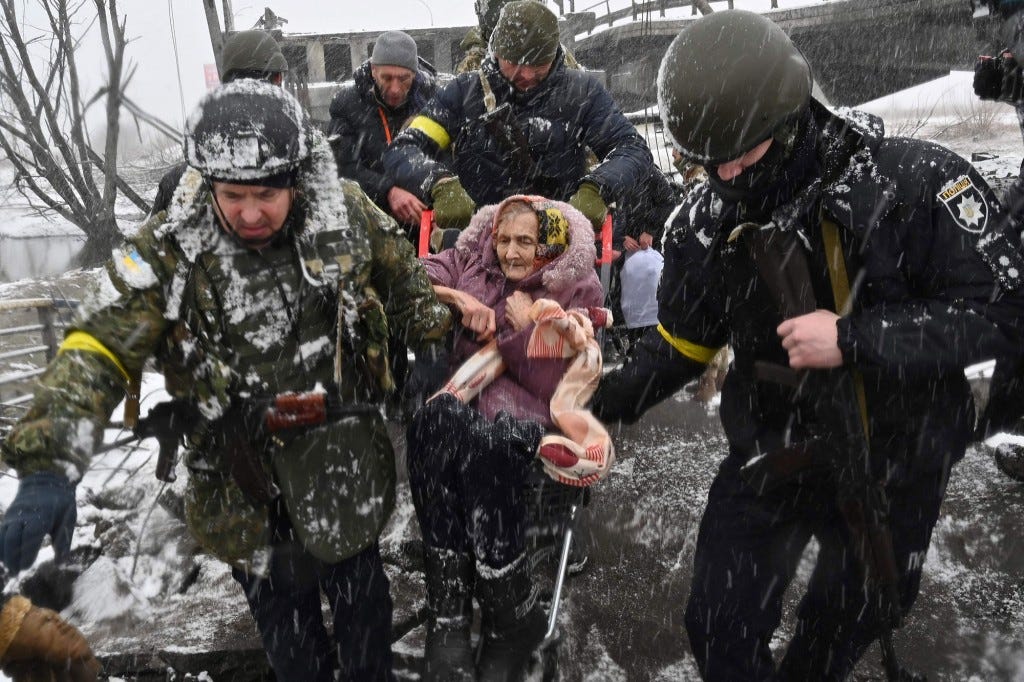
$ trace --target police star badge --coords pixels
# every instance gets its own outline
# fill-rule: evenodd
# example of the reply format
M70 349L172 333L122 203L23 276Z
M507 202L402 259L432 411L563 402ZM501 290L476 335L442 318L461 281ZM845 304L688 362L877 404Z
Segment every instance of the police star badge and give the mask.
M970 177L965 174L944 186L936 196L945 206L958 226L968 232L975 234L983 233L987 224L989 209L985 196L974 184Z

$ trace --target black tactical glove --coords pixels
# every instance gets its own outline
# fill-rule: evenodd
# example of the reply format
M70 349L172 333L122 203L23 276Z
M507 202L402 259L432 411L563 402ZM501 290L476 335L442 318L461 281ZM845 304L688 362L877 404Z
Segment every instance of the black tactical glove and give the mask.
M69 553L77 514L75 499L75 486L63 475L53 472L36 472L21 479L15 499L7 510L0 525L0 560L9 575L16 574L34 563L45 535L51 535L56 561L63 561Z
M1024 103L1024 76L1016 59L1008 52L995 57L979 56L975 65L975 72L973 84L976 95L982 100L999 101L1015 105Z
M405 415L409 417L450 378L449 355L446 349L438 344L429 347L416 352L415 360L411 367L403 393L403 406Z

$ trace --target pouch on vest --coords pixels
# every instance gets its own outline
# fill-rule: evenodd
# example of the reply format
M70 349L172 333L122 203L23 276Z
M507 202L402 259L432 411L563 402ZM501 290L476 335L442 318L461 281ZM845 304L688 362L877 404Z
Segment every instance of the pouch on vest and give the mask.
M190 468L184 501L186 522L193 535L204 549L223 561L235 565L252 560L255 552L267 546L270 540L267 510L265 506L255 507L230 477L219 472Z
M322 561L335 563L354 555L376 541L394 506L395 492L395 473L394 456L381 414L371 413L350 416L301 432L277 449L273 456L273 466L288 514L305 549Z

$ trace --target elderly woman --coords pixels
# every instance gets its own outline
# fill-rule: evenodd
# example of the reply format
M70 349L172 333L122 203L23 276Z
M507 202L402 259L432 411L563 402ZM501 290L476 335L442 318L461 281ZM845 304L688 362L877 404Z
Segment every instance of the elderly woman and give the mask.
M477 667L480 679L513 680L523 677L533 648L542 640L547 624L530 577L524 537L526 514L524 487L545 431L554 428L549 403L569 363L565 359L527 357L526 349L536 326L529 313L535 299L550 299L566 310L601 306L604 296L594 269L593 231L588 219L567 204L537 197L517 196L480 210L453 248L427 258L425 267L439 299L461 313L462 329L457 333L451 360L453 370L493 341L505 370L493 373L471 407L460 401L458 392L442 393L422 407L408 427L408 455L411 487L426 550L426 582L429 613L424 678L430 680L474 680L470 635L474 593L481 607L483 627Z

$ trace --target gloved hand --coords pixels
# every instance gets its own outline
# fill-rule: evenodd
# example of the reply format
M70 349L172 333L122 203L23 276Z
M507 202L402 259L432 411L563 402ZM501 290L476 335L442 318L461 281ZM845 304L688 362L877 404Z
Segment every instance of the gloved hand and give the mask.
M462 229L468 225L475 209L475 203L462 186L458 178L446 178L436 183L431 190L431 195L433 203L433 218L437 227Z
M34 682L38 680L56 680L74 682L94 682L98 677L101 667L81 633L52 610L34 607L25 597L15 596L9 600L0 613L0 669L16 682Z
M46 534L51 536L57 562L63 561L69 553L77 512L75 501L75 486L64 476L54 472L39 472L28 475L21 479L16 496L0 523L0 560L9 574L15 574L33 564Z
M446 349L439 344L435 344L427 348L417 351L415 360L411 367L403 393L403 399L405 415L409 418L432 395L440 389L450 376L449 355Z
M601 229L608 212L607 206L601 196L597 186L589 182L583 182L575 194L570 198L569 203L583 214L592 224L596 232Z

